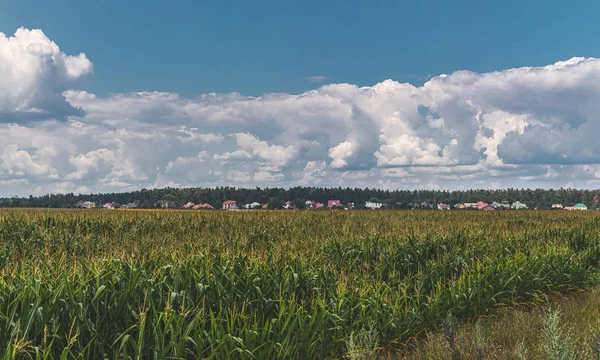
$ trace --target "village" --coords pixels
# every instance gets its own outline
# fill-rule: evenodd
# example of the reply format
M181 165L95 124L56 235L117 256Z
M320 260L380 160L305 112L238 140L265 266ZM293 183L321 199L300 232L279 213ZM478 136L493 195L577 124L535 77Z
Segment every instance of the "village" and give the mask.
M490 204L482 201L474 203L459 203L452 206L448 204L423 202L418 204L411 204L411 209L424 209L448 211L452 209L457 210L477 210L486 211L509 210L524 210L529 209L527 204L517 201L511 203L507 201L499 202L495 201ZM221 207L217 208L208 203L195 203L190 201L179 207L175 202L167 200L161 200L154 204L154 208L167 209L210 210L218 209L231 211L244 210L258 210L275 209L267 203L254 202L238 206L237 200L227 200L221 203ZM357 208L353 202L348 202L344 204L339 200L328 200L326 204L312 200L306 200L302 208L290 201L286 201L281 207L276 209L290 210L305 209L309 210L318 209L338 209L351 210ZM103 204L100 208L95 202L87 201L81 201L76 204L76 208L89 209L101 208L106 209L131 209L140 208L140 201L137 200L126 204L119 204L115 202L110 202ZM555 210L563 210L574 211L588 210L588 207L582 203L577 203L571 206L564 206L561 204L552 204L550 209ZM363 208L372 210L385 209L384 203L378 202L366 201Z

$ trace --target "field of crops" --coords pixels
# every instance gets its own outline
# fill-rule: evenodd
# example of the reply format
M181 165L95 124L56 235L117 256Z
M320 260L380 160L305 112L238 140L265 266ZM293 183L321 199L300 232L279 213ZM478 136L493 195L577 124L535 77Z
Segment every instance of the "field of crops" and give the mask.
M254 212L27 210L0 210L0 357L5 358L135 358L140 359L191 358L341 358L364 340L388 353L402 347L427 329L435 329L450 312L455 319L466 319L507 306L534 301L546 293L574 291L597 283L600 254L600 217L594 212L508 211L503 212L377 211L260 211Z

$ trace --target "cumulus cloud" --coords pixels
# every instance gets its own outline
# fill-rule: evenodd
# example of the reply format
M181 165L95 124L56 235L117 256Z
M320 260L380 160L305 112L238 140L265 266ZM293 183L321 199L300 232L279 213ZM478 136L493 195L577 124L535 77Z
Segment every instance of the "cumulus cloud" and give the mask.
M579 187L597 187L600 182L600 145L596 138L600 130L600 101L600 59L575 58L542 67L526 67L487 73L463 71L433 77L420 87L389 80L363 87L350 84L330 84L299 94L276 93L253 97L236 94L204 94L190 98L175 93L155 92L119 93L101 97L79 88L79 81L93 72L93 65L84 54L67 55L40 30L19 29L13 36L0 35L0 126L0 195L58 192L121 191L146 187L235 185L240 186L352 186L390 188L546 187L568 184Z
M93 66L84 53L76 55L68 55L61 51L57 44L52 41L40 30L30 30L20 27L12 37L0 32L0 99L0 118L7 122L18 122L31 120L52 118L63 119L67 116L81 114L80 110L68 103L62 93L77 84L78 80L93 72Z

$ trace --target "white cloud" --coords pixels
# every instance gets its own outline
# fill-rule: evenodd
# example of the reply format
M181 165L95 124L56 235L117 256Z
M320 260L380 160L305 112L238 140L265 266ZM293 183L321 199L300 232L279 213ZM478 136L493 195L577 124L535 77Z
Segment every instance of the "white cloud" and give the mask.
M40 30L31 30L19 28L12 37L0 32L0 90L0 118L17 121L49 118L61 118L79 113L76 109L69 104L61 93L77 83L79 79L93 72L93 66L84 53L73 56L66 54Z
M330 79L326 76L320 75L315 75L305 78L309 81L314 82L324 82L329 80Z
M264 182L273 182L280 181L284 180L284 175L282 174L273 174L267 171L261 171L263 170L256 172L253 177L253 181L261 183Z
M28 152L19 148L19 146L15 144L10 144L5 146L0 157L2 161L2 168L10 175L22 176L25 175L42 175L50 173L50 166L36 162L38 156L32 155Z
M239 133L234 135L240 149L247 154L250 154L264 164L272 167L279 168L285 166L299 154L294 145L287 146L277 145L270 145L265 141L261 141L251 134L247 133Z
M600 144L596 137L600 130L600 60L577 58L542 67L528 67L481 74L465 71L434 77L420 87L388 80L364 88L350 84L331 84L299 94L268 94L258 97L213 93L187 98L175 93L155 92L120 93L103 97L78 89L80 80L93 72L93 65L84 54L67 55L39 30L20 29L12 36L0 35L0 107L0 183L5 195L68 191L120 191L145 187L234 185L239 186L281 185L360 186L388 188L459 188L493 183L495 187L549 187L567 183L581 187L596 186L600 177Z
M336 146L331 148L328 153L329 157L333 159L331 165L332 168L342 168L347 166L346 158L352 156L354 147L352 143L348 141L344 141Z

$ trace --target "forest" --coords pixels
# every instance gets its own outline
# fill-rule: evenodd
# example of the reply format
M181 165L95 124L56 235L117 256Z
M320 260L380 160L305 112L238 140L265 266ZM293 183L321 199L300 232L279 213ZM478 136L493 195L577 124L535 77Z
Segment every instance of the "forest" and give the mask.
M572 205L576 203L584 203L590 208L598 208L600 204L600 190L562 188L558 189L502 189L498 190L480 189L448 191L444 190L394 190L350 188L295 187L289 188L259 188L213 187L215 188L176 188L144 189L137 191L117 193L76 194L52 194L41 196L17 197L19 196L0 198L0 207L49 208L74 208L79 201L93 201L99 206L108 202L123 204L138 202L140 208L156 208L161 200L171 202L178 208L189 202L210 204L216 208L221 208L221 203L226 200L236 200L239 205L257 202L263 204L268 203L268 209L280 209L286 201L291 201L294 208L302 209L307 200L325 203L331 199L341 200L342 204L353 202L356 208L363 208L366 201L382 202L384 208L393 209L433 208L432 204L441 203L452 205L467 202L518 201L526 203L530 209L548 209L554 204Z

